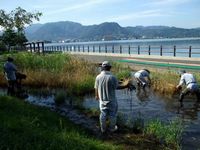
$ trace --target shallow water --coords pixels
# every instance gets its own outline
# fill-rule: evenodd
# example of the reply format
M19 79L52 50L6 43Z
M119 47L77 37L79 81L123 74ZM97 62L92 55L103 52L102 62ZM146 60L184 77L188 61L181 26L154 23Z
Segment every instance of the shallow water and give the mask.
M144 119L145 122L149 120L155 119L159 119L165 122L167 122L176 118L180 118L184 123L184 127L185 127L182 139L182 149L186 150L190 149L194 150L200 148L200 103L197 103L195 97L190 96L185 98L182 107L178 101L178 96L171 98L166 98L161 96L154 93L150 90L138 92L132 91L132 92L125 90L117 90L116 95L117 93L118 107L118 114L123 117L122 121L124 122L134 120L140 117L140 118ZM29 94L29 97L25 100L33 104L44 106L51 108L51 107L55 106L54 99L54 94L47 96L37 95L33 95ZM82 101L81 105L85 108L92 109L99 109L98 103L99 102L95 100L94 95L86 95L83 99L78 102L80 106L80 101ZM1 95L5 95L6 91L1 88L0 93ZM77 103L72 103L70 99L67 103L71 105L77 105Z
M118 90L117 92L118 108L118 112L121 116L121 113L125 119L124 120L129 121L137 119L139 117L143 118L145 122L149 120L156 119L163 120L161 121L167 122L176 118L180 118L183 122L185 127L182 139L182 149L196 149L200 148L200 103L196 102L196 97L190 96L185 98L182 107L178 100L178 96L171 98L165 98L155 94L152 92L147 90L147 92L142 91L140 92L130 92L126 90ZM83 107L88 108L98 108L98 101L96 101L93 95L88 95L84 97Z

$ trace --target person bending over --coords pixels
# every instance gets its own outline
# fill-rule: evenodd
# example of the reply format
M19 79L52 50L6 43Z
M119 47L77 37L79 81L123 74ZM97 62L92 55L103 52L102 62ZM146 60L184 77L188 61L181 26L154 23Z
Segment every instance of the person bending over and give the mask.
M144 90L147 84L148 86L151 82L150 75L150 71L146 69L144 69L137 71L134 75L134 76L137 82L138 87L142 87Z
M177 89L181 89L183 85L186 85L186 88L185 89L181 91L181 93L179 97L179 101L182 102L185 96L189 94L189 93L193 93L196 94L197 99L199 102L200 98L200 93L198 85L194 76L192 75L194 74L188 73L184 70L183 70L179 72L180 76L180 80L179 83L176 87Z

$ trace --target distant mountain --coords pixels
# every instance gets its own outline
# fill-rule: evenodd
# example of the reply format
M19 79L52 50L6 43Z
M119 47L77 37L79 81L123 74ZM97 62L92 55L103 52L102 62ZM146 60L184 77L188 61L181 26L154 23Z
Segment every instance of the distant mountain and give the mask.
M42 24L33 24L31 25L25 29L25 31L27 34L31 34L35 32L41 27L44 25Z
M145 26L125 27L121 27L118 23L112 22L106 22L98 25L94 25L84 26L79 23L72 22L68 21L60 21L62 22L57 22L42 24L34 24L26 28L25 32L27 37L30 41L36 40L59 41L63 40L68 41L86 41L103 40L101 39L108 40L128 39L141 38L172 38L193 37L200 37L200 28L188 29L172 27L164 26L151 26L143 27Z

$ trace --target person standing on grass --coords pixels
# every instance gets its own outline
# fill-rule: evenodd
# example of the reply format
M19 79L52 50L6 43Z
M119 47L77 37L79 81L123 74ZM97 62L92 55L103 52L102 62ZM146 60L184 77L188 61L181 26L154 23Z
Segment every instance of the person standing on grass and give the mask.
M142 87L144 90L146 86L147 85L151 83L150 75L150 71L146 69L144 69L137 71L134 75L134 76L137 82L138 87Z
M194 76L192 75L194 74L188 73L184 70L182 70L178 73L180 74L180 79L179 83L176 87L177 89L181 89L183 85L186 85L186 88L183 90L182 91L179 97L179 101L182 102L185 96L189 94L189 93L193 93L196 94L197 100L200 101L200 94L199 87Z
M126 85L119 85L118 82L117 78L111 73L111 65L108 61L104 61L101 66L102 67L102 71L101 72L96 78L94 87L95 89L95 96L96 100L99 100L100 114L100 124L101 132L104 133L107 131L114 132L118 129L117 125L116 124L117 115L118 105L116 97L116 89L121 89L128 88L130 83L124 84ZM109 118L110 120L109 128L107 130L106 123L106 119Z
M17 82L16 77L17 67L15 66L13 62L14 60L13 58L9 57L8 56L6 63L4 65L4 73L5 77L8 82L8 87L7 94L10 95L14 95L15 93L15 87L17 83L16 80Z

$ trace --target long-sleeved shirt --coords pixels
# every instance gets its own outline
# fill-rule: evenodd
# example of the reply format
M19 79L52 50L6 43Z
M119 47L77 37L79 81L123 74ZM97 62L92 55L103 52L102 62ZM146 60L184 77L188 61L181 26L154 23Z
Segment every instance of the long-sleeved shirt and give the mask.
M7 61L4 65L4 70L6 79L9 80L16 80L16 75L15 74L17 70L16 66L11 62Z

